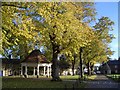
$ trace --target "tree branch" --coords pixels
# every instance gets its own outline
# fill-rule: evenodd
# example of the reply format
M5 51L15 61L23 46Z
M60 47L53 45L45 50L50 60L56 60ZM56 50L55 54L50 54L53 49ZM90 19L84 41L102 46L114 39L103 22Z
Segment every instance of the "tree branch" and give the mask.
M2 3L1 6L8 6L20 8L25 8L26 9L28 7L24 7L12 4L8 4Z

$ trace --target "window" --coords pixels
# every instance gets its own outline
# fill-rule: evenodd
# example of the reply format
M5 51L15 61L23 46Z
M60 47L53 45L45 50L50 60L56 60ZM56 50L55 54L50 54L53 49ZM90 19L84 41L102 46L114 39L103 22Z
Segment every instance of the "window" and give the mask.
M115 69L115 73L118 73L117 69L116 71Z
M115 65L115 68L117 68L117 65Z

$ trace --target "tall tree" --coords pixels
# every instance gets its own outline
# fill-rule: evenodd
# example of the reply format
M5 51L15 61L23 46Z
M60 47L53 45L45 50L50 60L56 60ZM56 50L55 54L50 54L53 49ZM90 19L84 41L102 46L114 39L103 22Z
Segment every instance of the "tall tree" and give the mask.
M59 53L65 53L67 55L72 55L72 52L70 51L79 52L79 47L81 47L88 44L90 41L85 38L87 38L89 37L91 30L90 28L87 28L88 26L79 21L75 16L75 13L79 13L78 12L82 14L82 10L81 8L76 6L72 3L57 3L53 2L51 3L39 3L40 8L38 8L38 12L45 20L42 25L43 25L43 29L41 31L41 26L38 24L37 28L40 29L40 32L44 41L46 45L46 46L51 45L52 49L52 68L52 74L53 80L60 80L59 75L59 70L57 58ZM82 43L79 43L80 42Z
M113 54L113 51L110 50L109 43L111 43L112 39L114 39L114 38L113 34L109 34L110 31L114 29L112 27L114 23L115 22L111 21L108 17L103 17L101 18L100 18L98 23L96 23L96 25L94 27L95 37L90 46L86 48L85 47L84 55L86 60L84 61L87 63L88 69L88 74L91 75L91 72L90 68L92 64L92 63L96 61L96 62L100 62L107 61L109 56Z
M114 22L112 21L107 17L102 17L101 19L100 17L98 24L97 22L95 26L93 26L96 32L96 36L97 35L99 40L102 42L103 42L105 49L106 54L108 57L114 53L110 50L110 46L109 45L115 37L114 36L113 34L110 34L110 31L113 31L113 28Z

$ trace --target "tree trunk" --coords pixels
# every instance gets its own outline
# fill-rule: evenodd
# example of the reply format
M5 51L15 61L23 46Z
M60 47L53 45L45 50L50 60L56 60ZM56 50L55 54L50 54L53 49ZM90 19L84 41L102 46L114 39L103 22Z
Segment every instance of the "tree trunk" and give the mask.
M91 75L90 63L89 61L87 65L88 71L88 75Z
M87 71L88 76L89 75L89 71L90 73L89 68L89 61L87 64L88 73Z
M94 64L92 64L91 66L90 64L91 73L92 75Z
M72 71L74 77L74 71L75 61L75 57L74 60L72 62Z
M58 47L54 45L53 46L53 53L52 66L52 81L61 81L60 77L59 76L59 71L60 73L59 69L60 71L57 58L58 54Z
M83 74L82 63L82 48L80 48L80 54L79 52L80 56L80 77L83 78Z

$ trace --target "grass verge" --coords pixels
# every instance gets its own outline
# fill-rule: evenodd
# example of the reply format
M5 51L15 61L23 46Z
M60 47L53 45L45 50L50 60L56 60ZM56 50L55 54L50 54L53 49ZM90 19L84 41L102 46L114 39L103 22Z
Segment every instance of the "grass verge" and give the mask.
M106 75L107 77L115 81L116 82L120 82L120 74L109 74L111 75Z
M63 81L61 82L52 82L50 78L49 79L44 77L34 78L28 78L14 77L3 77L2 80L2 88L62 88L60 89L64 88L62 89L69 88L74 88L72 87L76 88L74 87L79 88L84 88L84 83L82 83L76 82L77 76L71 77L73 76L69 76L65 78L63 75L62 77L61 77Z

